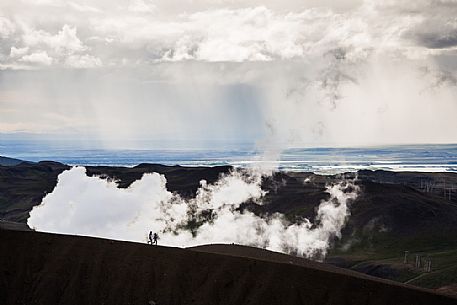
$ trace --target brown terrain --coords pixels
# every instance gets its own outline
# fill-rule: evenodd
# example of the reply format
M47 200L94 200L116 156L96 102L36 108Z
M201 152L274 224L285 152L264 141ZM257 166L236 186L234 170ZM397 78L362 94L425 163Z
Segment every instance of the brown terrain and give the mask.
M0 299L4 305L15 304L63 304L68 305L79 304L181 304L263 304L327 304L331 305L346 304L385 304L406 305L457 304L457 300L431 291L375 278L338 268L253 248L227 245L214 245L190 250L92 238L22 231L0 230Z

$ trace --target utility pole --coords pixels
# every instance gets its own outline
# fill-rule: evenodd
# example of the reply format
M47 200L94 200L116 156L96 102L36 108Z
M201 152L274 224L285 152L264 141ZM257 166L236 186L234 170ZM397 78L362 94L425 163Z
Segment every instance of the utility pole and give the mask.
M424 271L429 273L430 272L431 272L432 261L431 258L427 257L425 261L424 267Z
M444 195L445 200L446 198L446 181L444 177L443 179L443 183Z
M416 253L415 260L415 267L419 269L421 266L421 256L417 254Z

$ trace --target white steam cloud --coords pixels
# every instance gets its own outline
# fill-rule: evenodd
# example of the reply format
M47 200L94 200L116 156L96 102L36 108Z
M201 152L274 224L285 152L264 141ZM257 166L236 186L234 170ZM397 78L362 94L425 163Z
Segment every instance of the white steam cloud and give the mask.
M329 200L320 202L315 224L306 219L300 223L289 223L282 214L276 214L266 218L262 218L247 210L242 211L238 209L243 202L250 201L260 204L265 192L261 188L262 175L254 170L236 170L220 178L216 183L209 185L203 180L195 198L187 200L166 190L166 178L158 173L146 174L126 189L119 188L115 182L102 179L98 177L87 177L85 167L75 167L60 174L55 190L43 199L42 203L31 211L28 221L29 226L40 231L91 236L140 242L145 242L148 231L159 232L160 244L170 246L192 246L211 243L235 243L260 247L275 251L295 254L315 259L323 259L333 238L339 236L349 214L348 203L356 198L358 189L351 181L342 180L339 184L328 185Z

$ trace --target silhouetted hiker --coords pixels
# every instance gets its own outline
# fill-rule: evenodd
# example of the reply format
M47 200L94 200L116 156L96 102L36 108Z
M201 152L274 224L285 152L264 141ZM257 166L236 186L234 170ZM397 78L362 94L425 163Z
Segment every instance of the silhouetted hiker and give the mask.
M158 245L157 244L157 242L159 238L157 233L154 233L153 238L152 244Z
M152 245L153 243L153 234L151 230L149 233L148 240L148 242L147 243Z

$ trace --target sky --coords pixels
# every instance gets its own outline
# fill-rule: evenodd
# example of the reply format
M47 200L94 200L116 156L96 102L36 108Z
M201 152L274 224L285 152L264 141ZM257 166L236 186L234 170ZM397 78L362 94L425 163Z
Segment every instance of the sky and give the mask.
M324 1L190 0L72 0L8 0L0 2L0 138L64 139L76 143L91 141L104 148L155 148L159 142L171 141L180 147L212 147L226 143L250 143L259 147L364 146L371 145L424 143L457 143L457 0L451 0L365 0Z

